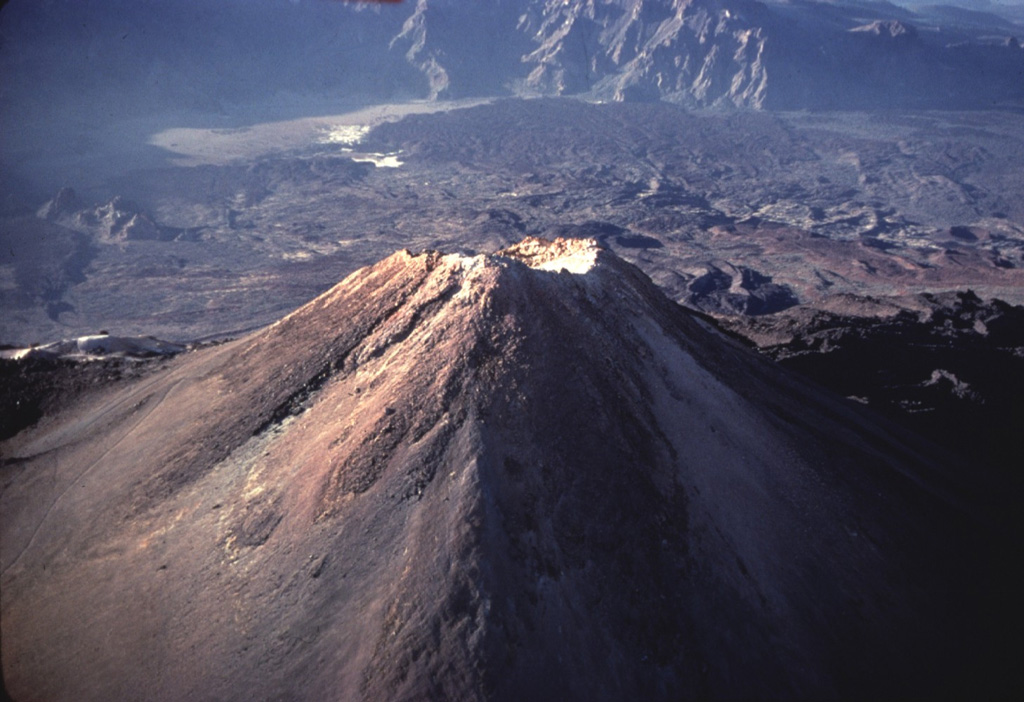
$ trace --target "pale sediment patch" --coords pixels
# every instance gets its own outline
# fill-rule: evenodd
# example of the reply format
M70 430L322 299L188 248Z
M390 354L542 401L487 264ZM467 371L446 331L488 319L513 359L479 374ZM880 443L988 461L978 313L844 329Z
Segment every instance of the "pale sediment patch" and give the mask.
M346 146L351 146L359 143L369 132L371 128L369 125L356 125L340 124L330 127L326 133L320 140L321 143L332 144L340 144Z
M174 164L184 166L209 165L221 165L289 150L305 148L315 144L330 144L348 147L358 143L377 125L397 121L410 114L423 114L449 111L489 103L488 98L452 101L422 101L371 106L345 113L262 123L244 127L227 129L187 128L176 127L162 130L149 137L148 143L177 155ZM383 167L395 167L385 163Z

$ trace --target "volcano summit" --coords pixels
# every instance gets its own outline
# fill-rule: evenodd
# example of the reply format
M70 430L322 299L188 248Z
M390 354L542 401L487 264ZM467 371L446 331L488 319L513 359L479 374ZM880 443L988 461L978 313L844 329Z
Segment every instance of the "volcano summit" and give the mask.
M817 390L732 342L668 299L640 271L588 240L527 240L491 255L397 254L361 271L266 329L227 343L182 354L151 375L96 389L63 412L2 444L2 671L16 700L150 699L587 700L955 694L1004 679L994 622L1003 618L991 522L978 516L985 491L911 438L896 436L871 414Z

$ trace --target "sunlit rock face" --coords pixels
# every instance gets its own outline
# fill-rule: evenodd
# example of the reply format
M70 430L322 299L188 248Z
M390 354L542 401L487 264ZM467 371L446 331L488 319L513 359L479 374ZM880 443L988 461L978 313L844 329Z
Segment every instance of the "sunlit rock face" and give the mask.
M928 695L1003 677L999 660L986 658L994 637L979 607L996 606L984 543L998 545L973 506L976 490L910 437L894 435L869 414L811 388L720 336L667 298L638 270L590 240L527 240L490 255L400 252L352 276L265 330L226 343L181 354L152 375L88 392L63 412L2 444L4 489L0 497L4 678L14 699L252 699L675 699L695 697Z
M598 0L565 3L560 0L523 0L470 8L444 0L419 0L390 47L402 49L410 65L421 73L430 97L493 94L496 86L520 94L562 95L583 94L610 101L666 100L692 106L767 109L856 109L933 106L976 108L1024 99L1017 77L1024 62L1024 53L1010 41L994 42L982 33L961 28L952 18L915 13L892 5L883 7L751 2L747 0ZM914 23L945 24L943 36L920 37ZM986 18L993 32L1012 34L1015 26L994 15ZM501 36L498 49L487 39Z

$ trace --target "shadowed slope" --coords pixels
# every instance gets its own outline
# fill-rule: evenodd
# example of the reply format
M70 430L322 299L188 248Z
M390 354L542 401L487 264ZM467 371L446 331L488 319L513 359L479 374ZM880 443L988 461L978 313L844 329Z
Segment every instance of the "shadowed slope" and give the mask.
M661 294L641 272L590 242L529 240L490 257L399 253L360 272L269 328L231 343L183 355L160 374L108 392L4 444L2 510L3 668L15 699L273 699L601 699L935 692L969 664L972 611L964 604L988 593L984 557L963 561L981 529L959 502L964 487L862 415L808 387L716 335Z

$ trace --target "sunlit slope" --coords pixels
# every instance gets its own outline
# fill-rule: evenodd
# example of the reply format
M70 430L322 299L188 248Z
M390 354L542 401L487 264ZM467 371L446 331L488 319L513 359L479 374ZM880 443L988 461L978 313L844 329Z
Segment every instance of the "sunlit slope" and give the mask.
M895 437L868 416L799 382L717 335L662 295L641 272L588 240L528 240L491 256L399 253L361 271L269 328L233 342L182 355L162 373L92 398L3 445L2 546L3 671L14 699L587 699L924 694L954 689L982 663L993 680L1003 672L988 654L988 623L977 602L992 602L986 553L976 548L989 533L974 512L975 491L912 440Z

